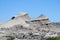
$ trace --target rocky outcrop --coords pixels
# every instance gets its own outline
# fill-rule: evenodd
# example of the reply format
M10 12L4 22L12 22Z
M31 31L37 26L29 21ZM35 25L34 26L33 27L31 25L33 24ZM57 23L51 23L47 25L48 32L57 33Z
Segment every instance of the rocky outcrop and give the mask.
M14 16L8 21L0 25L0 40L23 40L21 39L26 40L32 40L36 39L40 40L42 38L49 32L56 32L56 33L60 32L60 31L57 30L58 27L60 27L60 24L58 23L52 23L46 16L42 15L36 18L31 18L27 15L29 14L27 14L23 12L22 11L22 15L21 13L16 15L17 16Z

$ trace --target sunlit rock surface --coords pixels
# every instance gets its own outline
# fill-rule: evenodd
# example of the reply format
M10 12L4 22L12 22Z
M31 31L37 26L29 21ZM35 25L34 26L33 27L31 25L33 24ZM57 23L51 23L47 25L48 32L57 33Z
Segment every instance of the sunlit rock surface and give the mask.
M8 21L2 24L0 24L0 40L6 40L10 39L19 40L23 40L21 39L26 40L38 40L36 39L40 40L45 36L46 38L46 34L50 32L50 33L54 35L54 32L56 35L59 31L60 33L60 23L58 22L54 23L56 22L52 22L48 19L50 18L48 18L44 15L42 13L39 17L35 18L30 18L26 12L22 12L20 13L15 16L14 16ZM50 34L50 36L51 36L51 35Z

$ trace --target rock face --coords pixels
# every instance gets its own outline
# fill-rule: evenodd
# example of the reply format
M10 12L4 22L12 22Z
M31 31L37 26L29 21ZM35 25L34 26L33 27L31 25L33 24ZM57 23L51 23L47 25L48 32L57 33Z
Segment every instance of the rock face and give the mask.
M8 21L7 22L0 25L0 40L23 40L21 39L26 40L34 40L34 39L38 40L36 39L40 40L42 40L40 39L44 37L46 33L51 32L56 32L56 33L60 32L58 29L60 29L60 23L53 23L45 16L43 14L36 18L30 18L27 13L21 12L23 13L18 14L15 16L14 16Z

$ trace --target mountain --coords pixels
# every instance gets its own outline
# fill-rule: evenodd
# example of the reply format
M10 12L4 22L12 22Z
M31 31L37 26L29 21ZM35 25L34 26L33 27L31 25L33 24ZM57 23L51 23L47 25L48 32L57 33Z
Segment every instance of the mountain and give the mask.
M49 18L47 18L45 15L42 14L39 17L36 18L30 18L29 15L26 13L25 12L22 12L18 14L15 16L12 17L11 19L6 22L0 25L0 38L3 38L1 40L3 40L5 38L5 39L8 40L6 39L6 35L7 37L10 37L11 35L18 39L16 39L17 40L19 39L22 38L23 40L24 38L28 38L29 37L30 38L31 37L32 38L32 35L34 36L34 38L36 37L37 38L39 39L39 37L46 35L46 33L48 33L48 32L54 32L55 33L55 32L57 33L60 32L60 22L52 22L49 20ZM35 35L38 35L38 36L35 36ZM28 35L26 36L26 35ZM27 37L27 36L29 36Z
M56 26L58 28L60 28L60 22L53 22L52 24Z

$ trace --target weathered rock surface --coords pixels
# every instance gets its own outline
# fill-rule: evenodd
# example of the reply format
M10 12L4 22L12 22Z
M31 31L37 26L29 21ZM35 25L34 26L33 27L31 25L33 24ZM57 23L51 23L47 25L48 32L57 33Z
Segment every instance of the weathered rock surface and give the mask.
M19 14L13 17L8 21L7 22L0 25L0 40L39 40L43 38L46 34L46 33L51 32L56 32L56 33L60 32L59 28L60 30L60 23L52 23L46 16L42 15L37 18L33 18L33 19L28 16L28 14L24 13L20 14Z

